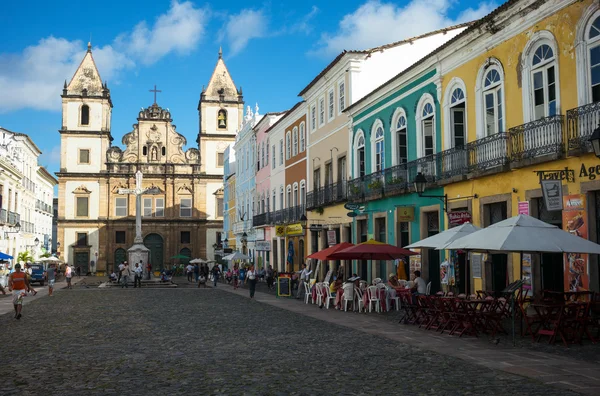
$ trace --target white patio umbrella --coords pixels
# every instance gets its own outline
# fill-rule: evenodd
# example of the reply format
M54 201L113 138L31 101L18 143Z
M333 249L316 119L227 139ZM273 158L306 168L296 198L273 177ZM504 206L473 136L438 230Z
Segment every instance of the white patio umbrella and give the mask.
M196 258L189 261L190 264L194 264L198 263L199 264L206 263L206 261L200 258Z
M482 229L476 226L475 226L468 222L459 226L451 228L440 233L404 247L405 249L424 248L439 248L448 244L458 239Z
M600 245L577 236L530 216L521 214L492 225L488 227L465 236L438 248L438 250L451 249L458 249L476 251L487 251L529 253L575 253L600 254Z
M231 254L230 254L221 258L224 260L229 260L227 261L236 260L248 260L251 258L250 257L239 252L235 252Z
M51 257L47 257L40 259L41 262L54 263L60 263L63 261L53 256L49 256Z

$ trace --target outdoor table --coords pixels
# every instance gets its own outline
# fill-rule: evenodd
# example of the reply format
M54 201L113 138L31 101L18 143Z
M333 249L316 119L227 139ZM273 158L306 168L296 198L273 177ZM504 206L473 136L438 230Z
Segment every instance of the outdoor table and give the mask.
M469 300L463 299L455 299L457 306L458 316L461 322L463 328L459 335L459 338L463 334L468 331L477 337L478 330L485 331L485 321L480 317L482 306L492 304L494 300L478 299L473 299Z

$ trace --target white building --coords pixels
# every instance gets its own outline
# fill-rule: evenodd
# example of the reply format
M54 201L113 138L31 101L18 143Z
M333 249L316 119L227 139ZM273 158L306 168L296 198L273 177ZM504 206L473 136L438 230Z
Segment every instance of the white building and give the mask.
M29 136L0 128L0 251L16 258L18 254L28 250L35 260L43 253L50 248L53 216L52 209L53 190L58 181L44 168L38 165L38 159L41 152Z

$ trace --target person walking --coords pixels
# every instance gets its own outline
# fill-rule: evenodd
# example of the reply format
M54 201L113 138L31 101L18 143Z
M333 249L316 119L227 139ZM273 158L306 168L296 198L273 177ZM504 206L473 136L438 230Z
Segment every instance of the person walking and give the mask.
M8 285L9 291L12 291L13 295L13 304L15 312L15 319L20 319L22 315L22 308L23 298L30 287L29 282L25 273L21 271L21 265L17 263L14 267L14 272L9 275L8 281Z
M141 288L141 281L143 273L142 265L141 262L135 264L134 275L134 288L138 287Z
M194 275L194 279L196 283L198 282L199 274L199 267L198 263L195 263L193 270Z
M122 272L122 288L124 287L128 288L128 284L129 278L131 275L131 271L127 262L125 262L125 266Z
M71 285L73 270L72 272L72 268L67 264L65 270L65 278L67 282L67 287L68 289L72 289L72 283Z
M121 262L118 267L118 277L117 282L119 283L121 282L122 272L125 266L125 262Z
M271 265L269 265L267 270L266 273L266 279L268 288L270 291L273 287L274 279L274 273L273 269Z
M218 265L214 265L212 269L212 271L214 287L217 287L217 283L220 275L220 269Z
M148 262L147 267L147 278L148 280L152 279L152 266L150 262Z
M188 282L192 282L193 271L194 267L190 264L189 263L186 267L186 271L187 277Z
M258 279L258 274L256 270L255 271L254 266L251 266L249 270L247 271L246 276L246 283L250 282L249 283L250 297L252 300L254 297L256 286Z
M53 296L53 292L55 281L55 264L49 264L49 265L45 272L44 276L48 284L48 294L49 296Z
M304 284L305 282L309 282L309 277L312 272L312 270L308 270L307 267L306 263L303 263L302 266L302 272L301 272L297 291L297 295L296 298L299 299L301 298L301 295L304 290Z

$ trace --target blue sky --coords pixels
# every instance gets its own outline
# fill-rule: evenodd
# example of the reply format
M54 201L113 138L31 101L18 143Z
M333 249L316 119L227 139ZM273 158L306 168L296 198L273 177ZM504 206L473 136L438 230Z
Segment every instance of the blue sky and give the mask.
M65 78L68 82L83 56L90 38L101 77L108 82L113 102L112 134L117 145L135 122L138 110L152 104L152 94L148 91L155 83L163 92L158 95L158 104L170 109L178 131L186 136L189 145L195 144L198 127L197 105L202 86L207 84L216 62L219 46L223 47L224 59L237 86L242 85L245 101L253 106L258 101L261 113L284 110L294 105L298 99L297 95L342 49L363 49L399 40L454 24L473 20L490 12L499 2L478 2L471 0L416 0L394 1L358 0L298 2L259 2L237 1L219 2L155 0L151 2L138 0L90 2L32 0L28 2L12 1L4 4L0 18L0 126L30 135L43 152L41 163L53 172L58 171L60 158L60 136L57 130L61 127L60 96Z

